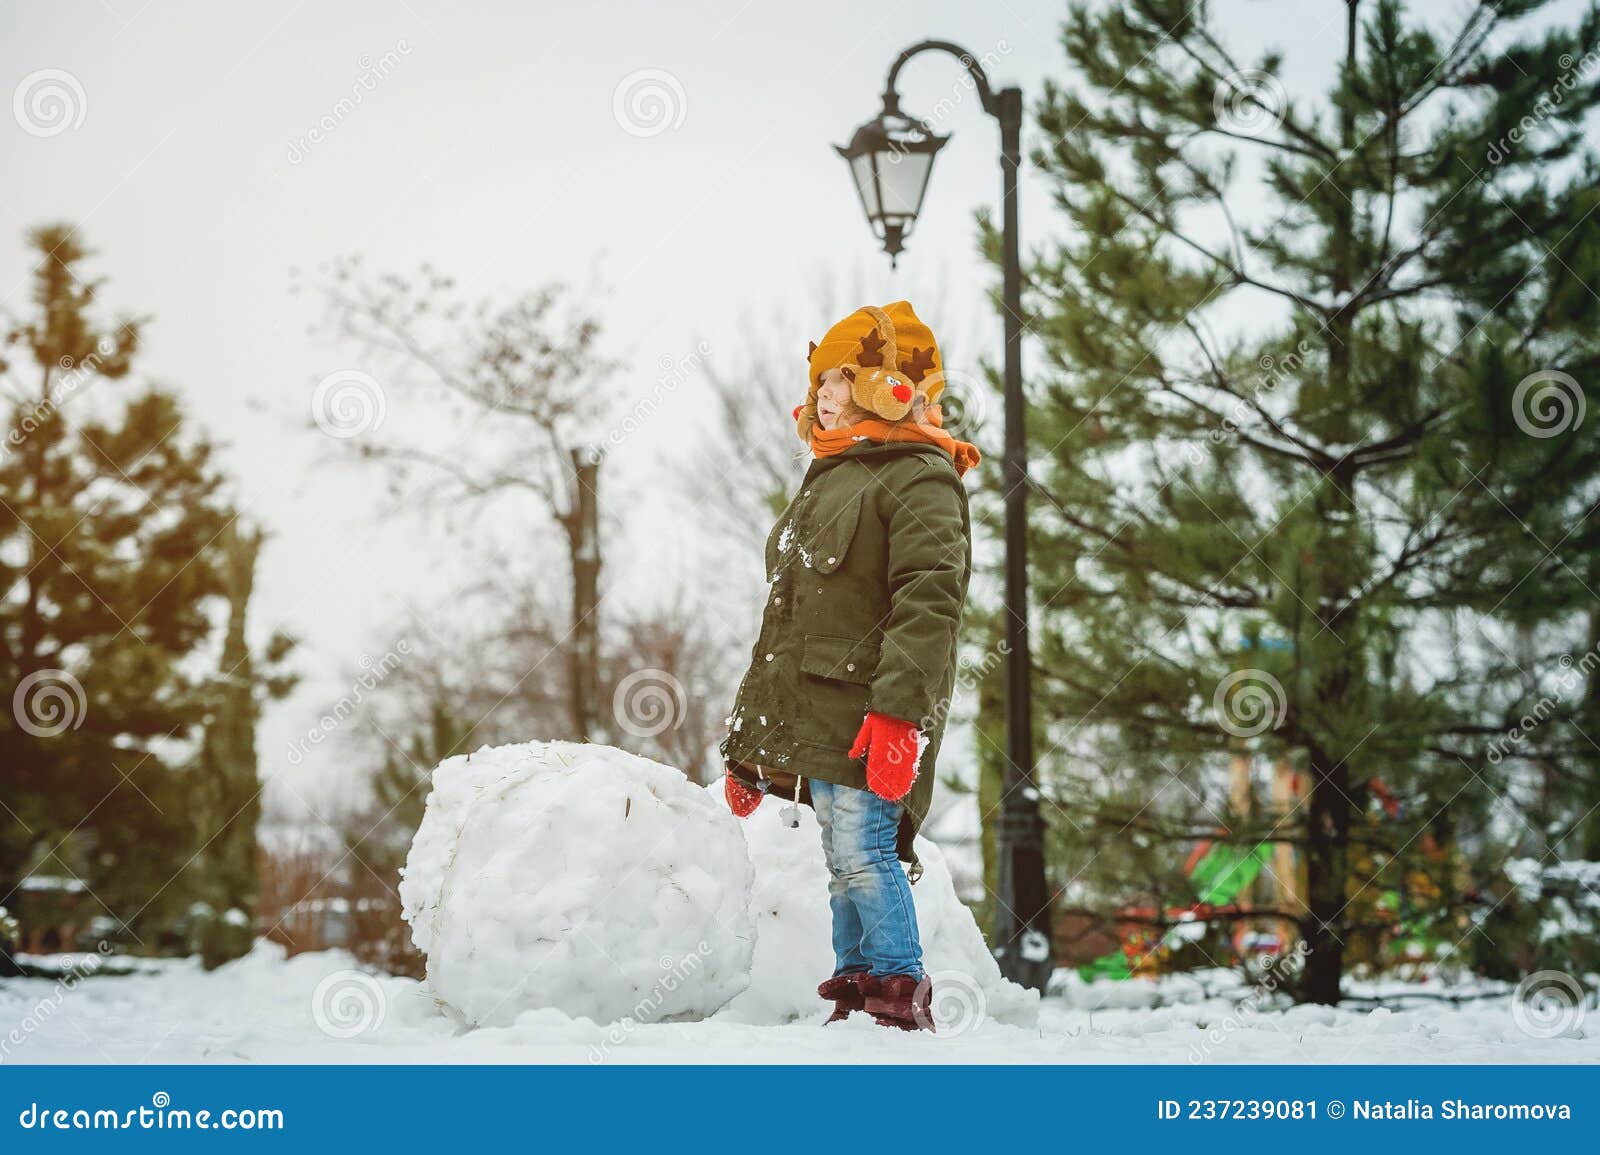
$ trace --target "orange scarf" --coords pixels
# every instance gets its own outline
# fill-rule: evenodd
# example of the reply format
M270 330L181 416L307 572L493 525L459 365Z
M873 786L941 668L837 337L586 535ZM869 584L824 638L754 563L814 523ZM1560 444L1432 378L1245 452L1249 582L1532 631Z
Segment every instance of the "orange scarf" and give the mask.
M926 407L927 424L913 421L890 422L874 416L830 431L815 425L811 433L811 445L814 455L819 458L833 456L850 448L862 440L880 442L903 441L920 442L935 445L950 455L959 476L980 462L980 452L973 444L957 440L942 428L942 412L937 404Z

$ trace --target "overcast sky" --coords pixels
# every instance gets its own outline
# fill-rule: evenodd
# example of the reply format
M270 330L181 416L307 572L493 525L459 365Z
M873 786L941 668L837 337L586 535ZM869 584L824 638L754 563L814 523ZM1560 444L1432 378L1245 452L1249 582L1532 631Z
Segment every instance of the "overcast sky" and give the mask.
M792 315L794 359L758 371L792 376L800 399L804 342L830 322L811 285L834 274L877 303L926 290L944 314L926 319L977 347L994 338L982 296L990 276L974 252L973 211L997 199L996 135L949 58L921 57L901 78L907 109L951 108L938 130L954 134L935 169L924 215L896 274L875 250L843 164L829 149L876 110L886 67L900 49L923 37L951 38L992 61L995 78L1038 94L1043 77L1065 72L1057 35L1062 5L1034 0L902 3L541 3L476 1L324 4L90 0L29 4L0 4L0 80L6 93L44 84L66 95L68 125L25 125L26 113L0 119L0 311L19 311L27 274L22 232L45 221L70 220L96 251L109 305L151 316L140 374L177 388L225 451L242 506L274 535L263 558L253 633L284 627L299 636L304 687L267 717L260 743L263 774L283 775L287 748L347 686L362 654L382 654L406 612L435 621L466 574L436 527L379 525L382 488L376 475L325 467L329 441L307 425L313 388L328 373L362 368L349 348L307 332L318 312L313 299L292 293L293 273L357 252L375 269L409 270L425 260L455 275L472 295L509 295L558 279L594 289L611 353L627 362L621 393L647 396L666 365L693 359L698 342L736 366L742 324ZM626 544L608 558L608 582L622 598L643 598L697 570L698 546L658 483L698 437L699 381L672 392L614 460L607 512L626 526ZM1297 86L1325 86L1342 20L1341 2L1217 3L1242 57L1273 43L1285 48ZM1030 183L1021 208L1025 243L1048 227L1048 199ZM294 790L310 794L342 774L327 757L294 771ZM1453 27L1464 1L1413 4ZM448 428L439 430L440 451L471 452ZM793 437L786 412L772 414L774 435Z

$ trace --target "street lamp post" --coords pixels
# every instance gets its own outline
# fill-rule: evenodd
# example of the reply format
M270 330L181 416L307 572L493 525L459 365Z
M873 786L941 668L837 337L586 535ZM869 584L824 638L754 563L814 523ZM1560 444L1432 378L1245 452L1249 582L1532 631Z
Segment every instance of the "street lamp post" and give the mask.
M946 140L921 121L902 112L895 82L902 67L921 52L938 51L957 56L971 77L985 112L997 118L1001 129L1004 349L1004 452L1002 464L1006 567L1004 597L1006 658L1007 742L1000 817L997 827L997 905L992 945L1003 972L1013 980L1043 990L1052 965L1049 898L1045 877L1043 827L1034 775L1026 566L1026 472L1025 413L1021 371L1021 273L1018 222L1018 182L1023 101L1018 87L995 90L975 56L948 41L926 40L903 51L887 75L881 114L857 129L849 145L836 148L849 165L865 213L893 263L918 217L935 156Z

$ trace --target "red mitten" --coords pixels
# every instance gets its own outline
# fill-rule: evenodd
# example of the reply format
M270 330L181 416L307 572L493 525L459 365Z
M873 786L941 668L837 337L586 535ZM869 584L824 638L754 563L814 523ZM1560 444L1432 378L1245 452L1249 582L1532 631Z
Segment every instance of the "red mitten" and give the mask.
M730 809L736 817L745 818L756 810L762 799L762 794L746 784L737 776L730 772L725 776L725 798Z
M909 791L916 777L920 740L919 731L913 723L869 711L847 756L854 758L867 756L866 774L868 789L888 801L898 801Z

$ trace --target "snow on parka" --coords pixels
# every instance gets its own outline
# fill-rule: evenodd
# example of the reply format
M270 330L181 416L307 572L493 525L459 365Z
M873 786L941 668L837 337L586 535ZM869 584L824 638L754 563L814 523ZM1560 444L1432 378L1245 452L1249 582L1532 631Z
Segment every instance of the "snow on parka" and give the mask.
M914 785L906 798L896 846L900 859L915 864L911 841L928 813L934 787L936 762L956 676L958 629L971 574L971 533L967 494L948 453L922 442L863 443L812 463L797 495L772 528L765 550L769 595L748 671L741 684L720 749L728 772L754 783L760 766L779 776L800 775L799 801L810 803L804 780L813 778L865 790L865 761L847 755L867 711L914 722L927 739ZM769 793L792 799L796 790L792 785L769 788Z

